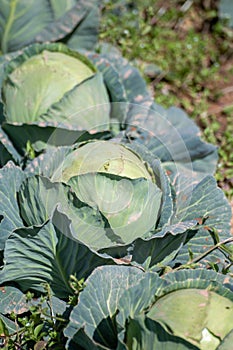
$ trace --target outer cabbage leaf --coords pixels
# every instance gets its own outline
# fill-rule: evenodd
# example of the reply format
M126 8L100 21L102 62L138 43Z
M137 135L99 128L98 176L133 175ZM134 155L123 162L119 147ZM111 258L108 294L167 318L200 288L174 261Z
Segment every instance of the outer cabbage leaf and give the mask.
M61 232L69 237L84 243L93 249L98 250L101 246L101 248L110 246L117 242L120 238L111 230L102 216L99 211L80 201L74 194L69 187L62 183L54 183L45 177L37 176L33 176L24 181L18 193L19 202L19 208L20 214L24 221L28 226L41 225L53 216L53 223Z
M0 329L1 335L6 336L6 338L9 334L13 333L12 334L18 331L20 331L19 330L14 321L11 320L3 315L0 314ZM4 342L4 339L3 337L3 341ZM3 345L5 344L3 343Z
M93 50L97 42L99 25L100 18L99 9L97 6L97 1L91 0L89 6L88 11L85 16L84 20L80 21L78 25L74 31L73 31L71 36L66 42L69 47L74 50L78 49L83 48L87 50ZM85 3L85 9L87 9L87 2L81 1L83 7ZM90 4L93 3L93 5Z
M60 298L66 298L73 293L69 283L70 275L75 275L78 279L85 278L98 266L108 264L114 264L114 261L110 258L102 256L90 250L88 247L77 241L75 242L62 233L50 221L41 226L18 229L8 238L4 253L5 264L3 269L0 273L2 283L13 281L17 283L23 291L30 289L34 289L43 292L42 283L49 283L53 294Z
M5 165L7 162L11 160L19 164L22 158L13 145L8 136L2 129L0 126L0 167ZM0 107L1 109L1 105ZM1 110L0 112L1 114Z
M134 140L145 146L148 149L163 162L170 161L174 162L176 165L180 163L189 169L197 171L201 178L207 174L212 174L215 170L218 157L216 147L212 145L207 144L200 139L200 131L194 123L183 110L173 107L167 110L155 103L150 95L145 82L137 69L128 63L115 49L108 45L102 46L102 56L112 64L117 70L124 86L127 98L129 102L127 115L123 129L125 130L124 136L125 142L131 142Z
M140 350L157 348L156 349L160 350L169 350L173 349L180 350L197 350L200 349L182 339L166 332L160 324L156 322L149 319L145 320L143 316L138 316L131 320L129 317L127 330L126 341L127 349Z
M65 330L65 334L70 340L70 338L86 349L91 349L90 344L87 348L85 344L86 337L93 341L92 345L96 344L101 345L108 349L112 349L117 347L117 327L115 319L120 299L125 290L138 283L143 277L142 271L136 268L115 266L111 268L100 267L95 270L91 276L86 282L85 293L81 293L78 305L73 310L70 316L70 321L68 326ZM75 337L75 334L82 329L84 332L79 332ZM93 306L90 308L87 306L89 305Z
M58 147L54 148L52 147L47 149L47 151L36 158L26 165L25 169L25 173L33 175L41 175L45 177L49 178L53 181L56 181L52 175L56 174L59 168L64 160L66 156L68 156L71 151L74 147Z
M14 287L8 286L4 287L0 287L0 314L11 314L13 311L16 315L25 313L25 312L29 311L29 307L27 303L26 295L23 293L18 289Z
M27 226L41 225L51 218L53 212L55 208L58 203L66 203L68 200L68 193L69 189L65 187L62 183L51 183L47 178L35 176L27 178L22 184L18 192L18 200L19 210L20 214L24 221Z
M1 51L4 53L11 51L15 51L34 42L57 41L62 39L65 40L68 36L68 41L75 42L76 49L81 47L88 48L93 48L97 39L99 16L99 12L94 1L72 0L43 0L39 2L35 0L25 0L21 1L15 0L1 0L1 7L0 11L1 23L1 37L0 35ZM87 46L87 44L83 39L87 34L91 39Z
M191 270L193 269L188 270L184 269L179 271L173 271L165 275L165 278L168 283L166 286L165 291L159 295L163 295L173 290L188 288L192 288L207 289L212 290L221 295L232 300L233 292L232 280L229 276L218 273L212 270L208 270L199 268Z
M27 143L36 152L41 152L48 147L53 146L63 146L70 145L74 143L89 140L96 138L100 138L105 137L109 133L102 131L103 132L92 133L92 131L88 132L84 132L83 130L77 130L68 129L67 126L63 127L63 125L56 125L55 121L52 124L43 122L38 125L18 124L12 124L4 123L4 130L10 139L13 144L13 147L9 146L8 151L12 158L16 151L16 147L19 147L19 158L24 159L28 156L27 149Z
M187 244L181 249L175 261L177 262L186 263L190 259L188 249L191 250L194 258L208 251L214 244L219 243L209 234L213 229L217 231L220 241L230 238L230 229L231 209L229 204L222 191L217 186L215 179L211 176L207 176L190 191L187 189L179 194L177 201L178 205L177 206L176 214L174 215L173 222L196 220L202 225L195 235L191 234L190 239L187 240ZM209 262L224 264L226 258L223 252L219 250L214 250L207 258L203 258L200 263L205 265Z
M121 267L108 267L97 268L86 282L86 287L80 296L79 303L71 313L70 321L65 331L69 343L81 345L85 349L91 349L91 343L94 349L144 349L156 347L156 349L198 349L189 338L181 334L182 338L175 336L161 321L161 317L152 317L152 311L159 312L154 306L167 296L172 297L178 291L184 294L196 290L195 296L201 294L204 298L208 293L225 303L232 303L232 280L214 272L201 270L190 271L186 270L168 274L161 278L155 273L149 272L145 273L139 272L131 268ZM217 305L212 305L206 316L214 325L216 318L210 317L219 312ZM183 319L178 318L175 327L182 327ZM198 313L198 307L195 305L191 312ZM206 325L200 321L199 327ZM207 346L211 344L206 338ZM130 272L131 276L131 282L128 277ZM167 319L173 316L168 314ZM101 289L98 288L101 281ZM210 324L211 328L216 327ZM229 309L229 314L233 315Z
M184 243L187 238L188 232L194 232L198 229L196 221L189 221L171 225L165 225L162 230L160 230L153 235L148 239L142 239L140 238L135 241L133 247L130 251L132 255L132 262L135 262L140 265L147 269L158 264L158 266L162 266L171 262L175 257L180 250Z
M84 53L93 63L102 74L110 96L111 106L111 116L116 124L121 123L123 124L126 118L127 113L128 109L128 104L131 103L131 99L127 95L125 87L121 79L120 73L117 69L112 63L110 59L109 59L103 55L95 53L89 52Z
M120 52L110 45L104 44L100 49L101 54L99 56L95 56L95 60L100 60L103 58L112 65L117 71L125 89L127 99L131 104L129 107L133 109L135 105L142 105L143 108L149 108L153 102L153 100L147 88L146 82L142 77L138 69L129 63L126 59L121 56Z
M18 206L17 198L16 194L25 178L25 175L21 169L15 166L12 162L8 162L6 166L0 170L0 219L0 250L4 249L5 242L10 233L15 229L23 226L23 222L20 216Z
M172 167L172 177L176 176L180 166L186 171L191 173L195 172L199 181L208 174L213 174L215 170L218 158L216 146L203 142L200 138L200 132L198 128L185 112L178 108L173 107L167 110L156 104L143 108L143 104L136 107L137 114L134 112L128 119L128 126L125 131L124 140L126 143L135 141L144 146L160 159L167 169L170 176L171 170L168 168Z

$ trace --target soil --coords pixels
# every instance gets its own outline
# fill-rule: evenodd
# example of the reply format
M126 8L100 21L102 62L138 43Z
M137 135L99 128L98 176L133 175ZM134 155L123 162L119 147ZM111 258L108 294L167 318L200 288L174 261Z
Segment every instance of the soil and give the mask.
M221 146L221 140L225 131L226 131L229 121L233 124L233 115L227 118L226 115L226 109L233 110L233 43L231 43L226 53L221 56L220 66L219 79L215 81L212 80L210 86L204 86L214 93L212 95L220 96L216 99L209 99L208 102L207 113L209 116L214 115L221 126L216 133L216 138ZM189 15L184 18L181 22L176 24L174 29L177 29L185 34L190 28L203 32L207 35L211 36L211 32L212 26L216 24L217 17L209 20L205 17L205 11L214 10L218 10L218 1L214 0L205 0L193 6L189 12ZM223 181L219 182L219 185L223 190L228 191L233 188L233 178L227 178L227 176ZM231 234L233 234L233 198L231 198L230 203L232 211L231 230ZM198 125L202 128L201 122L197 120ZM191 100L191 96L186 96L187 98ZM228 30L231 31L230 27Z
M222 127L222 131L224 131L226 127L226 118L224 113L223 113L225 109L226 109L233 106L233 74L229 71L232 69L233 65L233 57L221 65L220 74L220 75L222 79L217 81L215 85L215 86L211 87L216 91L217 90L220 96L217 101L209 102L208 114L214 114L217 116L220 123Z
M233 115L229 118L229 112L226 116L226 110L232 110L233 106L233 42L228 38L233 38L233 29L226 27L219 36L216 35L215 40L211 40L214 32L214 28L219 19L218 14L219 0L198 0L189 2L169 0L157 0L154 5L157 10L156 14L151 19L146 9L144 14L145 20L149 19L152 26L157 24L159 20L157 14L161 9L165 12L170 9L174 8L174 4L184 14L180 17L175 17L162 25L177 32L182 41L189 31L193 30L198 33L203 33L205 37L209 38L208 42L215 52L219 52L220 64L220 71L217 79L210 79L210 83L205 81L202 86L203 90L206 88L211 92L210 96L206 103L207 117L212 116L219 122L220 127L215 133L216 141L220 147L224 138L224 134L229 125L229 120L233 124ZM165 96L169 91L179 98L179 101L188 101L186 107L181 104L180 107L183 107L190 115L193 111L193 106L198 104L198 97L193 98L189 89L179 89L170 82L165 80L163 87ZM226 169L223 169L223 180L218 183L221 188L227 192L233 189L233 178L229 178L225 173ZM154 87L163 79L163 75L158 77L149 85L153 96L156 94ZM230 201L232 209L231 232L233 235L233 197ZM196 121L202 130L206 127L198 116ZM206 54L206 67L211 66L211 58ZM228 45L226 50L223 48L222 43L227 37ZM185 3L188 7L187 9L183 8Z

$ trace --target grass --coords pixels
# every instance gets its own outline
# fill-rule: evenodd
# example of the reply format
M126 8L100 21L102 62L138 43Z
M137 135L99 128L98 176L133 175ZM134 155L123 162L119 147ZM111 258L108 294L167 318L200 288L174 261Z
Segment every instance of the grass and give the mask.
M224 96L222 92L227 85L231 83L230 78L233 74L231 62L233 49L232 44L233 31L228 28L225 23L218 19L217 2L212 2L208 5L203 5L204 1L183 1L175 0L171 1L139 0L135 1L119 0L105 2L100 32L100 39L118 47L124 56L137 66L145 78L156 101L166 107L174 105L181 107L186 110L190 117L194 118L202 129L204 139L219 146L219 153L220 159L216 175L217 180L227 195L229 199L233 199L233 156L231 151L233 147L233 128L232 115L233 109L229 101L224 102L222 109L213 109Z

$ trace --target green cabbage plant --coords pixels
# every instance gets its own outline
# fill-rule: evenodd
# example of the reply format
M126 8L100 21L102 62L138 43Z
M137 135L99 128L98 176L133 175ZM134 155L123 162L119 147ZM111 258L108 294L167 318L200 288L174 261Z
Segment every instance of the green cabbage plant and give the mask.
M231 212L229 205L213 176L217 161L217 149L200 139L200 131L182 110L174 107L167 110L155 103L138 71L108 45L100 45L97 53L80 49L93 49L96 38L98 2L77 0L62 1L58 0L34 1L0 0L0 43L1 47L0 66L0 249L0 334L23 334L24 330L18 328L11 318L12 314L30 313L30 304L23 293L30 289L40 295L49 290L50 309L54 325L56 315L63 316L68 323L65 332L67 349L100 349L133 350L156 349L163 350L178 349L227 350L233 339L233 286L231 278L205 269L213 268L227 273L232 267L232 240L229 235ZM78 291L74 289L71 279L85 282ZM67 301L71 295L73 304L67 309ZM63 43L42 43L46 41L63 41ZM185 267L202 269L186 271ZM172 269L183 270L172 273Z
M46 143L59 144L72 144L72 140L78 139L86 130L92 133L109 129L109 113L110 107L107 89L102 76L88 59L62 45L55 44L34 45L24 50L22 54L10 61L5 70L5 78L2 83L3 117L2 130L10 137L17 150L26 150L28 141L36 149L42 148Z
M128 145L114 141L95 140L79 143L71 147L60 147L50 150L23 171L10 161L0 171L0 188L2 195L0 205L0 210L2 217L0 224L0 247L4 256L4 267L0 274L2 283L16 282L24 291L31 288L41 291L41 283L49 283L54 294L59 297L67 297L71 291L68 281L71 273L80 278L87 278L93 269L101 265L128 264L135 265L145 270L153 268L158 270L169 264L175 266L188 263L190 259L190 250L195 258L204 254L198 261L201 267L212 263L224 267L227 260L223 250L212 249L215 242L211 229L217 230L221 240L227 239L229 235L230 209L224 196L212 176L207 176L201 181L183 188L178 193L166 173L160 162L152 153L135 143ZM213 252L205 259L205 253Z
M86 287L80 296L78 305L73 308L68 326L65 330L65 334L68 338L67 350L80 346L85 350L98 349L143 350L148 349L168 350L172 349L213 350L231 349L233 334L233 280L211 271L195 270L186 270L169 273L161 278L156 273L150 272L144 273L138 269L130 267L111 267L97 268L86 281ZM96 305L92 309L90 305Z
M189 164L200 179L214 173L217 160L217 152L215 147L202 141L199 130L181 109L173 108L166 110L154 102L147 89L146 84L136 68L132 66L116 52L107 46L103 46L100 53L83 51L88 61L81 55L60 44L35 44L21 51L0 58L0 82L2 103L0 103L0 132L1 166L11 159L18 164L25 164L25 158L33 158L48 145L69 145L78 141L94 138L116 138L122 142L127 143L134 141L144 145L157 157L169 167L168 172L175 174L179 167L181 175L190 169ZM83 76L84 81L77 80L78 76ZM20 76L20 85L17 85L17 80ZM38 84L33 84L34 80L38 79ZM56 52L59 58L55 60ZM73 73L76 78L70 78ZM33 101L29 96L33 94ZM48 64L50 73L47 72Z
M11 55L3 57L0 67L1 100L0 107L0 127L1 166L11 159L21 165L24 155L34 158L35 153L45 148L47 144L58 145L72 144L78 140L91 138L94 133L96 138L101 136L104 131L111 132L109 137L118 133L120 129L125 129L129 105L144 103L149 99L145 83L136 69L130 66L127 61L122 59L121 74L115 60L103 54L85 52L85 56L70 50L62 44L35 44L20 51L16 52ZM141 101L136 101L139 92L146 97ZM39 84L34 84L37 79Z

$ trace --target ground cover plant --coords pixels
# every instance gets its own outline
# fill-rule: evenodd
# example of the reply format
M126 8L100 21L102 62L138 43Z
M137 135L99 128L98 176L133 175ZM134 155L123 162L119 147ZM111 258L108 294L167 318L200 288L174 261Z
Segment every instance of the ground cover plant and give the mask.
M230 149L232 149L232 53L232 28L225 25L225 21L231 20L232 6L231 1L226 0L216 1L169 1L165 3L161 1L141 1L135 2L120 2L108 1L105 5L100 31L100 38L116 46L129 59L138 67L147 81L156 101L166 107L175 105L184 108L196 121L203 130L203 136L206 140L219 146L220 159L216 175L220 185L225 189L228 198L232 199L232 162ZM128 11L124 10L124 4L128 4Z
M88 2L86 8L83 1L12 2L2 1L0 16L2 55L0 59L0 137L0 264L0 348L9 349L211 349L231 349L233 326L232 237L230 233L231 209L227 199L214 178L218 159L218 148L200 137L200 130L181 107L186 105L162 107L160 99L154 100L140 71L121 55L119 48L132 60L135 55L143 61L142 51L132 54L136 47L123 42L116 48L108 43L117 39L118 30L114 25L122 10L129 21L128 43L138 37L134 31L139 22L131 23L142 12L141 2L136 5L130 1L112 2ZM177 71L169 78L182 92L184 79L191 92L196 83L201 85L217 67L209 67L206 72L194 73L195 79L190 78L189 71ZM150 21L157 21L162 16L150 5L145 13L141 45L146 43L149 33L155 34ZM221 25L221 33L226 29L214 11L207 22L208 27ZM100 38L97 44L98 16L101 8L104 14ZM187 10L192 7L192 1L183 1L178 4ZM25 21L30 16L32 31L26 30ZM172 15L168 7L164 16L177 16L177 8ZM195 57L187 61L192 68L196 67ZM215 10L225 14L225 4ZM149 72L155 74L155 66L149 65ZM222 45L230 45L226 36ZM151 52L147 42L149 62ZM231 49L225 46L225 53Z

